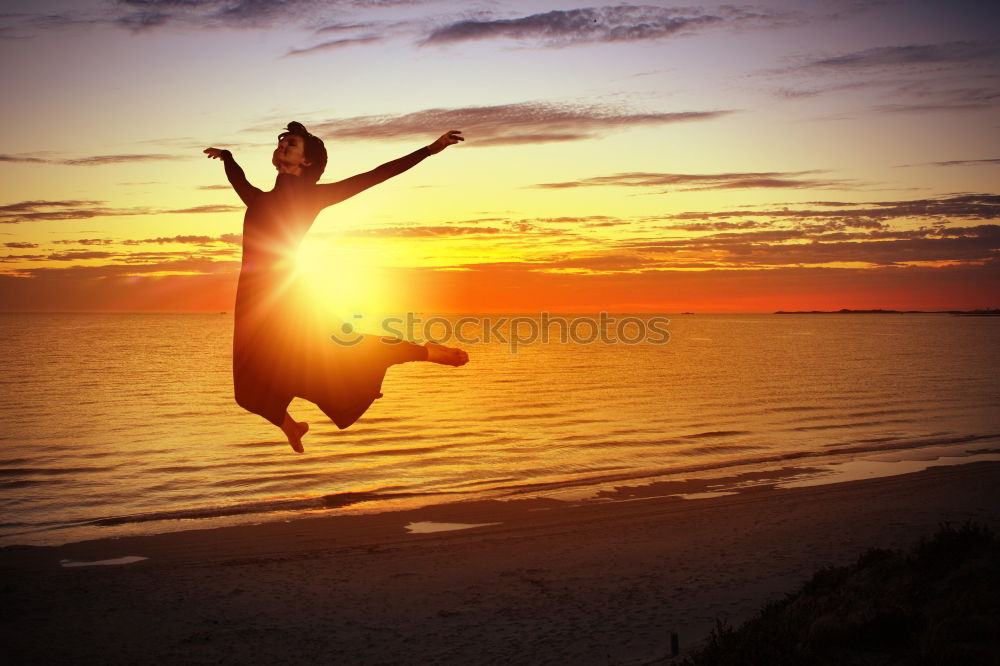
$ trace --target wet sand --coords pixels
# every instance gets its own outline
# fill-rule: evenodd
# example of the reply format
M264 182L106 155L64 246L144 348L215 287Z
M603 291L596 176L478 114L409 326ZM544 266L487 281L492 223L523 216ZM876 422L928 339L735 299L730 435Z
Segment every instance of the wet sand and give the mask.
M1000 532L1000 462L979 462L884 478L791 489L758 488L735 495L696 500L654 497L572 504L549 500L471 503L365 516L330 516L277 523L84 542L58 547L11 547L0 550L0 629L6 663L93 663L542 664L641 664L669 662L671 632L679 634L682 652L704 638L719 616L738 624L767 602L788 593L823 566L847 564L871 546L905 548L946 521L976 520ZM497 523L464 530L410 533L407 524L426 523ZM102 566L60 566L129 557L146 559Z

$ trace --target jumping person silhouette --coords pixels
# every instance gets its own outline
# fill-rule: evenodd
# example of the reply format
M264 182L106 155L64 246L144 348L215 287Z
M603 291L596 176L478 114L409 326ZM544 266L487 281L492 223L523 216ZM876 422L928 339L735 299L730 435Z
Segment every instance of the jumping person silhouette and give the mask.
M458 367L469 361L465 351L428 342L422 346L396 338L357 336L351 345L339 344L301 298L304 287L295 269L295 253L320 210L344 200L413 167L427 157L465 139L458 130L449 131L429 145L372 170L335 183L317 184L327 164L327 152L321 139L309 133L301 123L291 122L279 137L272 161L278 172L274 188L267 193L251 185L230 152L212 147L204 150L209 158L222 159L229 182L247 207L244 220L242 265L237 289L233 343L233 374L236 403L281 428L295 452L303 452L301 438L308 430L308 423L294 421L286 409L295 396L314 402L341 430L353 424L379 396L386 369L393 364L421 360Z

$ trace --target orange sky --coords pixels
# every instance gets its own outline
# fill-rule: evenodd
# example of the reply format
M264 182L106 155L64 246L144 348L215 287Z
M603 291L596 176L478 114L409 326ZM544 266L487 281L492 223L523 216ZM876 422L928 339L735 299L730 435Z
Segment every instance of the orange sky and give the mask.
M276 134L293 119L326 140L331 157L323 182L344 178L425 145L446 129L463 129L468 141L320 215L302 249L302 262L323 297L340 310L465 312L612 311L758 311L843 308L960 309L1000 307L999 134L1000 49L992 32L998 9L976 2L900 3L774 0L747 5L643 3L608 6L508 0L471 13L446 2L357 2L206 0L190 3L45 1L0 16L1 84L9 93L0 149L0 310L231 311L239 265L242 206L225 182L221 165L200 155L208 144L231 149L253 183L267 190L275 178L269 159Z

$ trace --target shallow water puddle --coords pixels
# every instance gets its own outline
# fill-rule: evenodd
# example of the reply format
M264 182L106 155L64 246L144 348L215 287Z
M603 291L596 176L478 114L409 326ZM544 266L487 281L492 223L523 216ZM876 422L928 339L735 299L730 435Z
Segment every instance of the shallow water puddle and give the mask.
M410 533L428 533L466 529L478 527L502 524L498 522L475 524L435 522L425 521L420 522L412 522L405 526Z
M787 488L804 487L882 477L886 477L923 471L929 468L984 461L1000 461L1000 453L969 453L965 455L952 456L942 455L941 451L930 447L931 451L924 457L920 457L919 449L907 452L900 452L896 458L882 459L867 457L848 461L828 464L829 473L780 483L779 487ZM907 455L916 457L907 460Z
M701 492L681 494L675 496L688 500L706 499L726 496L738 494L738 491L710 491L706 492Z
M139 556L125 556L123 557L97 561L84 562L65 559L60 561L61 567L107 566L131 564L132 563L148 559L147 557Z

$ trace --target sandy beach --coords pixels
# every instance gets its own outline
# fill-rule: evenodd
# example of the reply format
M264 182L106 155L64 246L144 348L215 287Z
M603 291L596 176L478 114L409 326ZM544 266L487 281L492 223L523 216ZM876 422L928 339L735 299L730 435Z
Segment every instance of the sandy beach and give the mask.
M678 633L682 652L697 646L720 616L738 624L770 600L781 598L823 566L846 564L871 546L905 548L943 523L975 519L996 531L1000 525L1000 462L978 462L883 478L793 489L759 488L735 495L697 500L664 497L577 503L537 500L446 505L367 516L328 516L277 523L84 542L57 547L11 547L0 550L3 642L7 663L186 663L473 664L506 663L640 664L669 662L671 632ZM458 531L411 533L405 526L420 522L496 523ZM148 559L115 566L62 566L128 556Z

